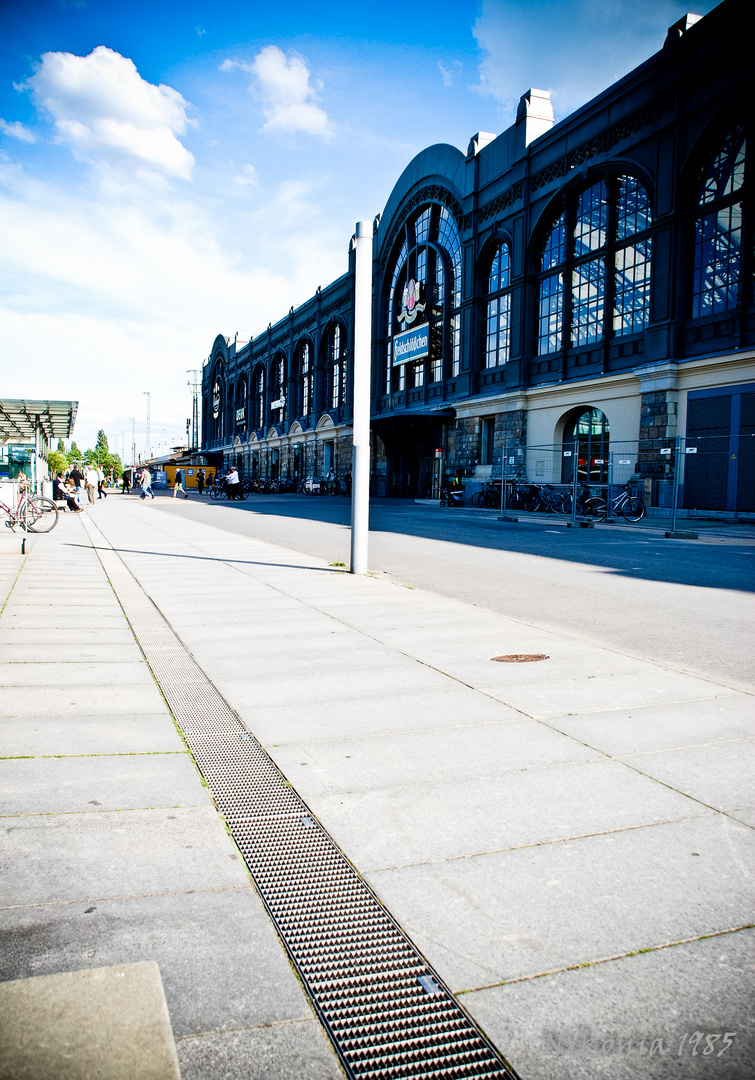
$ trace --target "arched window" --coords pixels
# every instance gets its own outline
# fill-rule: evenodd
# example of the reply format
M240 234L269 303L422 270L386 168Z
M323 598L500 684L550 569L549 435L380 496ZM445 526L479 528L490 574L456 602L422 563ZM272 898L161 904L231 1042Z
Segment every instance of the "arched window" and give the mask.
M505 364L510 356L511 309L511 294L507 291L510 284L511 263L509 245L501 241L497 246L493 255L487 280L486 333L485 368L491 368Z
M697 317L715 314L736 307L740 301L742 216L742 196L745 179L745 163L746 141L743 125L736 125L729 133L702 176L697 203L693 264L692 316Z
M229 381L226 398L226 414L225 428L226 438L232 441L235 430L234 413L234 405L235 399L234 386L233 382Z
M564 450L571 453L563 458L563 482L568 483L573 481L574 453L574 444L577 443L576 456L578 481L585 483L606 483L608 474L609 448L609 426L607 417L599 409L592 407L578 408L568 417L564 429L563 442Z
M326 400L327 407L332 410L337 410L344 401L344 333L341 324L336 321L328 328L327 337L327 374L329 391Z
M265 374L264 369L261 364L257 369L253 380L254 394L254 418L255 426L259 429L264 428L265 424Z
M299 417L308 417L312 408L312 353L311 342L307 339L303 339L298 345L296 354L297 408Z
M547 237L542 250L540 270L538 318L538 353L542 355L568 348L580 348L610 337L641 332L648 323L651 262L651 212L646 190L636 178L625 175L602 180L568 197L564 208Z
M444 377L458 375L460 371L461 242L457 223L446 206L431 202L405 224L400 242L386 273L386 283L390 283L385 300L387 342L385 348L385 393L405 389L408 369L409 385L416 387L441 381ZM394 362L393 338L409 328L416 329L429 322L430 357L409 363Z
M215 371L211 386L211 407L213 426L213 436L215 440L222 440L224 432L224 388L222 371L222 367L220 364Z
M272 374L271 424L280 425L284 423L286 404L286 359L284 354L280 353L273 359Z

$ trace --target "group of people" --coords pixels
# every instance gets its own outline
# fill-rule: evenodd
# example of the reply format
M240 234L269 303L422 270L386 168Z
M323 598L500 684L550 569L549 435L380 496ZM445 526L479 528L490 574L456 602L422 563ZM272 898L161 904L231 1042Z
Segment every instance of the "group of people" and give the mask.
M76 464L66 473L58 473L53 483L53 499L59 501L65 501L72 512L81 512L83 508L80 504L85 492L90 504L94 504L97 499L107 498L107 493L105 489L105 473L101 468L89 463L85 468L83 474Z

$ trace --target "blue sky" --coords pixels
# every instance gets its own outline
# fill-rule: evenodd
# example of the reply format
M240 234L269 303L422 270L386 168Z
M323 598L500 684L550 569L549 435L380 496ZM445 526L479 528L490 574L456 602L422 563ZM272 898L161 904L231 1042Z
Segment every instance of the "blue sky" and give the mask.
M687 10L672 0L561 0L401 3L205 2L150 0L0 0L0 396L79 399L76 442L88 447L103 426L114 449L129 443L133 416L139 448L144 449L147 389L150 393L153 451L181 441L191 406L186 370L200 367L217 333L248 339L344 271L354 223L380 213L399 174L419 150L439 141L464 149L477 130L499 133L513 122L519 96L531 87L550 90L557 119L563 118L662 47L666 29ZM715 5L703 3L693 9L703 15Z

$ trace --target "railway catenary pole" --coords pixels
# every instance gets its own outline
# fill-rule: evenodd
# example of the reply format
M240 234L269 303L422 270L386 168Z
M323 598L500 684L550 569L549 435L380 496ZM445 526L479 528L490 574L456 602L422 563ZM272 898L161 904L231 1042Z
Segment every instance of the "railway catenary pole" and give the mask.
M370 456L370 384L371 362L372 268L373 227L371 222L360 221L356 225L356 233L353 241L355 253L353 379L353 420L351 554L350 573L355 574L366 574L368 562Z

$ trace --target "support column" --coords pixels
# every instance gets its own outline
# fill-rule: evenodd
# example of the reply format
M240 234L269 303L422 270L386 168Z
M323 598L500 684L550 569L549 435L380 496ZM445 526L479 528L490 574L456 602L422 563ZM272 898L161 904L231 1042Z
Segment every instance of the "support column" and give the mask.
M368 561L370 456L370 392L371 370L372 265L373 230L371 222L357 222L354 241L355 261L354 310L353 387L352 515L351 520L351 574L366 574Z

